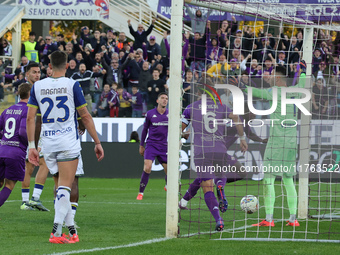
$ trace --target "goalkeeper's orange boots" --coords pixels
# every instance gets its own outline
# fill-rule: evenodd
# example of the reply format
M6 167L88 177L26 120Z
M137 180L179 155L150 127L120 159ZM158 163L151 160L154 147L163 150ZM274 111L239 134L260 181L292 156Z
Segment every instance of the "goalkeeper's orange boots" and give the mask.
M265 220L262 221L256 224L252 224L252 226L267 227L273 227L275 226L274 221L269 222Z
M286 227L287 226L292 226L299 227L300 225L298 221L296 220L293 222L287 221Z

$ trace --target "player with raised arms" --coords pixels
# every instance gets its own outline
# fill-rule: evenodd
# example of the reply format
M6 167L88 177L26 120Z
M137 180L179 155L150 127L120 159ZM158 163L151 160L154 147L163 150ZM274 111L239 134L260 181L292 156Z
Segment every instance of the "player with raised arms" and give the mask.
M0 208L8 198L12 191L17 181L23 181L25 174L25 160L27 152L27 145L26 122L28 108L27 105L30 95L31 85L28 83L24 83L19 86L18 93L20 97L20 102L3 111L0 117L0 140L1 138L0 147L0 189L4 183L4 187L0 193Z
M287 87L286 69L281 66L276 66L274 74L271 79L272 86L277 87L278 91L278 102L276 110L271 114L270 118L276 120L269 130L270 132L269 139L265 150L263 166L264 174L263 185L264 200L266 215L266 219L252 226L267 227L273 227L275 226L273 218L275 199L275 189L274 184L276 176L281 176L286 190L290 217L287 222L287 226L300 226L298 221L296 220L297 202L297 194L293 178L296 173L295 169L296 165L297 145L297 128L295 127L298 113L294 105L288 103L286 115L281 115L281 87ZM271 101L273 98L273 88L263 89L252 88L253 96L259 98ZM296 86L300 88L304 87L306 82L305 78L306 74L304 72L300 74L299 82ZM286 98L300 97L299 93L289 93ZM288 171L276 171L273 169L283 169L283 167ZM285 126L280 124L284 119L286 124ZM287 127L287 125L291 125L291 127ZM301 73L302 69L299 70Z
M136 199L141 200L143 199L144 191L148 182L151 171L152 163L157 156L159 163L163 166L165 173L165 183L167 180L167 150L168 128L168 110L166 107L168 103L168 96L165 92L161 92L158 96L157 102L158 106L155 108L147 112L145 120L141 137L141 141L139 149L139 153L144 157L144 165L143 172L141 178L140 184L139 193ZM146 146L144 148L145 141L147 134L148 136ZM166 190L166 185L164 189Z
M219 120L229 118L235 123L240 123L240 119L237 115L233 115L231 110L224 105L220 104L214 104L213 99L207 99L206 104L207 114L202 114L201 110L202 106L201 93L204 90L203 85L199 83L196 89L198 100L188 106L183 112L182 127L183 132L191 122L191 132L193 136L193 154L191 160L193 160L197 173L197 178L194 182L199 183L203 190L205 202L216 222L215 231L222 231L224 227L224 223L219 211L219 204L213 191L214 185L213 181L215 177L215 172L209 171L207 169L218 166L222 167L227 164L226 143L225 144L226 126L225 124L214 124L214 118ZM246 151L248 147L245 138L242 124L237 124L236 126L237 132L241 140L240 145L242 152ZM223 173L219 173L220 177L223 176Z
M50 56L51 61L50 66L53 72L52 76L43 80L37 82L33 85L30 98L28 104L29 107L27 117L27 132L29 151L29 161L35 165L39 165L39 155L35 145L35 117L39 108L42 118L42 148L47 166L52 172L56 167L59 173L58 184L58 188L55 203L55 213L53 229L49 241L52 243L73 243L79 240L74 224L70 200L70 194L72 185L76 172L81 148L79 140L79 136L77 128L77 116L76 112L78 112L87 130L95 142L95 154L100 162L104 157L104 152L96 132L93 120L86 108L86 102L79 83L64 76L67 69L67 57L66 53L59 51L55 51ZM62 225L64 221L70 232L70 240L62 235Z

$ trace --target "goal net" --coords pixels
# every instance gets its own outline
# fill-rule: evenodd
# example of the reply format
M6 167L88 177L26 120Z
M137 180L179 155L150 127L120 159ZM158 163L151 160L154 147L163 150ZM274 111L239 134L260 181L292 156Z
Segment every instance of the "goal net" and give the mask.
M209 235L214 239L295 240L339 242L340 236L340 67L339 59L340 51L340 6L320 4L316 1L269 1L187 0L183 11L184 21L193 29L180 35L171 34L172 40L183 40L182 46L177 49L184 56L181 63L179 59L177 64L182 66L183 87L182 102L183 126L190 137L186 140L182 139L182 149L190 158L189 170L183 171L180 181L178 237ZM253 195L258 201L258 209L249 201L250 214L241 209L240 200L247 195ZM226 104L229 110L226 116L220 114ZM244 138L248 147L245 152L241 152ZM223 188L228 205L224 202L221 188ZM215 166L207 171L207 166ZM242 125L242 132L237 128ZM244 137L239 137L244 130Z

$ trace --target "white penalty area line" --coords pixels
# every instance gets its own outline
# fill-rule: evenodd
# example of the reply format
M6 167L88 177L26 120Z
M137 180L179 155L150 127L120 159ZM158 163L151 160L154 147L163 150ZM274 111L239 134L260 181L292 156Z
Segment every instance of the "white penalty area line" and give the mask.
M157 239L152 239L140 242L132 243L124 245L115 246L98 248L86 249L78 250L66 251L68 252L55 253L49 254L52 255L66 255L70 254L87 253L95 252L99 251L112 250L123 248L127 248L150 244L155 243L162 242L170 239L168 238L155 238Z
M300 239L278 238L223 238L219 239L213 239L211 240L218 241L220 240L225 241L225 240L232 241L268 241L285 242L311 242L330 243L340 243L340 240L336 240L320 239Z

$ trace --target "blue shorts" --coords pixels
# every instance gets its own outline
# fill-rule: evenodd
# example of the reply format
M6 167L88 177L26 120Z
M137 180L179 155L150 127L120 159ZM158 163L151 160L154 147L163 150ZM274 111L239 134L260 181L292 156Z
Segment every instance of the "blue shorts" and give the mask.
M23 181L25 176L25 160L23 159L17 160L19 159L1 158L0 159L0 179L4 179L5 178L9 180L18 181Z
M148 159L149 160L154 161L157 156L157 158L160 164L167 164L167 146L154 144L147 143L144 154L144 159Z

